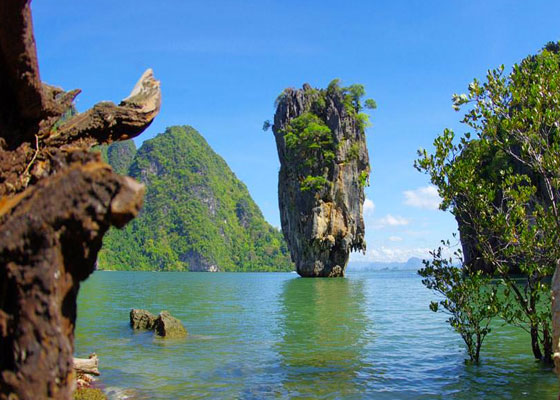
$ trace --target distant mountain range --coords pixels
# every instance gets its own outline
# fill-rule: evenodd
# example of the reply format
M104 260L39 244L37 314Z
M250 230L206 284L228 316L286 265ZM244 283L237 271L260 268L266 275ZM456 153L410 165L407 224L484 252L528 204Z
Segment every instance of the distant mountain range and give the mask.
M369 271L392 270L417 270L423 267L422 259L415 257L411 257L408 261L404 262L350 262L347 268L350 271Z

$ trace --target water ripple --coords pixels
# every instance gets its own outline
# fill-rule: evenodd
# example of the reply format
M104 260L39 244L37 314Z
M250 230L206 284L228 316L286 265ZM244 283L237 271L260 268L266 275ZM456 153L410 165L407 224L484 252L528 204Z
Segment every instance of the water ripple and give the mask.
M76 343L77 354L83 356L94 350L100 357L101 380L113 398L160 399L200 398L217 399L309 398L318 399L518 399L554 399L557 382L551 371L532 361L527 337L523 332L509 327L495 326L498 335L490 335L483 349L481 366L472 366L462 363L466 355L460 338L448 328L443 315L430 312L428 306L431 296L414 272L353 273L347 279L302 279L292 274L271 273L266 274L112 272L96 272L84 285L80 293ZM170 341L155 337L149 332L133 332L128 325L128 311L132 308L146 308L155 313L165 308L183 321L190 334L186 339Z

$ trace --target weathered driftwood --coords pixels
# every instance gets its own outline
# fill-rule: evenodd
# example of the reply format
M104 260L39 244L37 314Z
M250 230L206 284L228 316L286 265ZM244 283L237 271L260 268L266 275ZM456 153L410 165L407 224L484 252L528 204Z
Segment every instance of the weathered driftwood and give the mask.
M2 373L0 381L0 399L16 392L20 398L69 398L72 376L73 334L76 316L76 299L80 283L93 271L97 253L101 246L102 236L111 224L121 226L136 214L140 206L144 187L129 178L116 175L106 165L99 162L91 162L84 165L74 165L44 180L6 201L0 210L0 283L3 287L0 291L0 365Z
M97 355L93 352L87 359L79 358L73 358L73 364L74 370L78 373L98 376L100 375L98 367L99 365L99 359Z
M142 76L130 96L118 105L108 102L99 103L91 109L60 124L60 118L49 118L52 124L51 129L35 135L30 141L24 140L17 144L12 137L10 146L6 138L0 133L0 196L14 194L24 190L28 185L33 184L75 161L75 156L80 157L84 150L98 144L128 139L141 133L151 122L159 110L161 100L159 82L154 79L152 71L148 69ZM63 94L60 101L66 102ZM79 150L78 154L74 154L75 150ZM3 137L6 142L2 145Z
M108 165L101 162L99 155L88 151L92 145L133 137L149 125L159 110L161 99L159 84L148 69L129 97L118 104L100 103L87 112L63 119L79 90L67 92L41 82L34 40L29 0L0 1L0 399L70 399L74 375L72 359L77 296L80 284L93 270L103 235L111 225L120 227L136 215L141 205L144 187L130 178L116 175Z

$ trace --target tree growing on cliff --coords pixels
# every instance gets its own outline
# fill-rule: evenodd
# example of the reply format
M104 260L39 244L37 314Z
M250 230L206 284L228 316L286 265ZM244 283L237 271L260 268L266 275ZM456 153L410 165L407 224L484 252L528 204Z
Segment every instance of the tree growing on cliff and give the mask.
M273 124L265 122L263 128L272 127L276 142L281 166L279 173L279 200L282 228L298 273L304 276L343 276L351 250L365 250L363 211L364 189L368 182L370 170L365 134L365 128L370 125L368 116L363 111L362 97L366 94L363 85L357 84L342 88L339 80L335 79L324 89L316 89L305 83L301 90L285 89L276 101L276 111ZM374 108L375 102L369 101L366 106Z
M552 360L552 341L550 325L550 286L547 279L553 274L560 254L558 243L560 228L557 200L560 180L560 57L557 44L549 44L537 55L528 57L514 67L511 75L505 76L503 66L488 72L486 82L472 81L467 94L453 95L453 105L456 110L468 107L462 122L474 131L474 139L469 132L457 141L453 132L448 129L434 141L435 153L430 155L424 150L419 152L420 157L415 164L416 168L429 174L443 200L441 208L452 212L461 223L460 229L461 239L474 244L479 256L499 280L502 286L500 313L505 321L523 328L530 333L532 350L535 358L548 362ZM511 275L512 266L517 266L525 278L522 282Z
M342 106L350 118L356 121L359 135L365 135L365 129L371 125L369 115L365 113L363 109L373 110L377 108L376 102L370 98L362 100L366 93L364 85L360 84L354 84L344 87L340 85L341 81L337 78L331 81L325 91L311 88L308 84L305 88L305 94L312 99L309 110L292 119L282 131L286 148L290 150L290 158L301 160L299 173L300 187L301 191L319 191L329 183L327 177L329 170L327 166L335 161L337 150L343 144L335 142L333 133L325 121L324 113L327 106L327 96L335 96L341 99ZM369 182L369 168L358 175L358 182L362 188ZM349 150L349 158L358 159L359 148L355 142L354 147ZM268 120L263 123L264 132L273 126ZM289 92L283 91L276 101L277 105Z

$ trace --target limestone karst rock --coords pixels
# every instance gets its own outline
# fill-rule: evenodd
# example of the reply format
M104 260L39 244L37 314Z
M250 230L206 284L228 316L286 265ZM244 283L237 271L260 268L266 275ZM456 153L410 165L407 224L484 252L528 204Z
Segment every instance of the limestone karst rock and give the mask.
M166 310L160 312L155 322L155 331L159 336L167 338L182 338L188 335L188 334L181 321L174 317Z
M140 309L131 309L130 314L130 324L132 329L139 329L152 330L159 336L166 338L181 338L185 337L189 334L179 319L172 316L169 312L164 310L159 313L157 317L146 310Z
M151 139L145 141L132 158L127 174L145 184L146 194L143 208L137 218L121 230L110 230L104 238L104 245L98 256L98 265L100 269L217 271L234 271L293 270L293 265L290 261L287 246L280 232L266 221L244 183L239 180L223 158L214 152L202 135L190 126L173 126ZM116 144L111 144L106 152L110 156ZM116 163L108 157L115 170Z
M306 83L301 90L287 89L278 98L273 128L281 166L279 174L279 203L282 229L298 273L307 277L332 277L343 276L351 251L365 250L363 213L364 187L368 182L370 169L364 130L367 124L367 116L361 112L360 98L364 93L362 85L353 85L347 88L340 87L335 79L325 90L313 89Z
M69 115L68 111L80 90L64 91L41 82L33 33L30 0L3 1L0 7L0 399L71 399L74 384L72 360L77 297L80 283L93 272L103 236L110 226L121 227L137 215L142 203L144 186L130 178L118 175L95 154L89 151L91 146L131 138L142 132L159 112L161 97L159 84L150 70L146 71L129 97L118 105L103 101L82 114Z
M130 314L130 324L133 329L144 329L151 330L155 328L156 317L147 310L139 309L131 309Z

